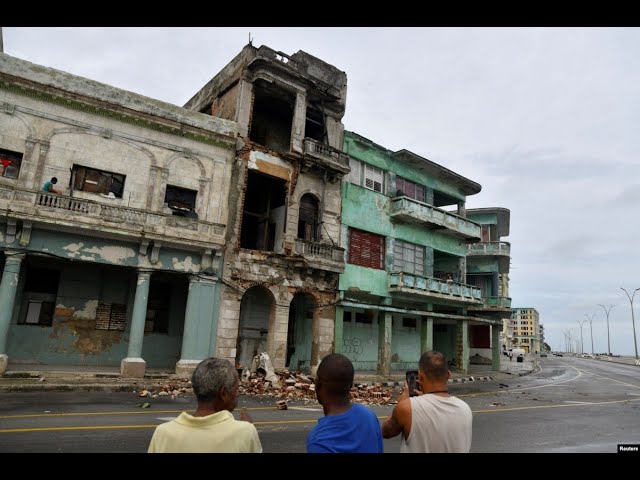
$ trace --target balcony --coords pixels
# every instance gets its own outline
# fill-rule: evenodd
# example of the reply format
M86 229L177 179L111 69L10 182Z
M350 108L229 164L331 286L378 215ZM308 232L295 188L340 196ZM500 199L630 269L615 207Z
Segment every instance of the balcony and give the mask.
M324 168L338 172L342 174L346 174L350 171L348 155L339 150L319 142L310 138L305 138L303 143L304 147L305 160L309 160L312 163L320 166Z
M214 243L219 245L224 244L225 225L177 216L159 212L154 212L70 197L2 185L0 189L0 212L18 219L48 224L79 228L89 230L107 231L120 235L138 238L146 234L164 240L201 247L207 247Z
M476 305L469 307L469 311L481 314L491 314L492 317L498 316L502 319L508 319L511 315L511 298L507 297L483 297L484 304L477 306ZM512 330L514 327L508 325L508 330Z
M482 305L481 289L470 285L454 282L450 282L434 278L426 277L399 272L401 273L388 273L389 285L388 289L390 293L398 293L409 294L455 301L471 304Z
M481 239L481 225L465 218L419 201L403 196L401 197L396 197L391 200L391 209L390 218L410 223L420 224L432 229L442 229L442 233L453 235L468 240L476 241Z
M493 308L506 309L511 309L511 298L507 297L485 297L484 300L485 307Z
M328 244L304 240L300 239L296 239L294 249L295 253L303 257L305 261L310 267L325 270L342 273L344 270L344 249Z
M492 242L482 242L468 245L468 256L510 256L510 242L494 241Z

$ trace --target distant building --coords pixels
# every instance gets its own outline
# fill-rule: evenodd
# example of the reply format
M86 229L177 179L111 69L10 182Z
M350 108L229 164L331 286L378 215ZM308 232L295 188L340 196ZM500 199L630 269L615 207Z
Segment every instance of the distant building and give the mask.
M539 353L542 345L540 335L539 313L535 308L527 307L514 307L512 310L512 319L514 323L514 333L515 347L522 348L531 353Z

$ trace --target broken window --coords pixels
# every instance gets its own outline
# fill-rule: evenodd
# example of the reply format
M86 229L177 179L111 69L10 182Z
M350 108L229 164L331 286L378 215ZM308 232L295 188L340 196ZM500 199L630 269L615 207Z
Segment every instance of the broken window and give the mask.
M300 203L298 229L298 238L310 241L318 241L318 229L319 225L318 220L318 201L312 194L306 194L301 197Z
M152 280L151 282L146 314L145 333L156 333L167 334L169 325L170 300L171 296L171 284L158 282Z
M99 302L96 311L96 330L107 330L124 331L126 324L126 305L122 304L102 302Z
M254 94L253 111L250 129L250 140L275 151L284 152L289 152L295 99L294 95L271 85L263 81L258 81L253 84L254 88Z
M0 176L7 178L17 178L20 170L23 154L21 153L3 149L0 149Z
M323 111L319 108L311 105L307 105L306 113L305 132L305 137L313 139L323 144L327 144L327 135L325 121L325 117Z
M58 289L60 274L59 270L39 268L35 268L28 266L26 273L26 278L24 290L24 302L26 312L22 323L30 325L51 326L55 308L55 303Z
M76 190L112 196L118 198L122 198L125 179L125 175L104 171L92 168L75 165L73 167L71 182L73 190Z
M394 270L397 272L404 272L422 276L424 273L424 268L425 264L424 259L424 247L422 246L407 242L396 240L394 246Z
M401 177L397 177L396 182L396 196L405 196L416 200L421 202L425 202L425 187L416 183L412 182Z
M285 181L249 170L248 175L241 232L241 248L282 252L286 220L286 207L285 203L287 188Z
M187 189L175 186L167 185L167 187L164 201L167 207L172 210L172 214L192 218L198 218L195 210L197 191Z
M384 255L385 257L384 237L360 230L350 229L349 248L349 262L350 264L379 269L384 269Z

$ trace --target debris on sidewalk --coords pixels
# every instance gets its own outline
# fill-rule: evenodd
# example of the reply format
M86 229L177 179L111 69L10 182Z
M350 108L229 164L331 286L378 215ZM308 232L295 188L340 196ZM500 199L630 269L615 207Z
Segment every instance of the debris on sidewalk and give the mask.
M487 405L489 406L504 406L507 404L500 402L493 402L489 404Z
M280 400L276 402L277 409L280 410L287 410L288 408L287 401L285 400Z
M190 380L186 378L175 378L170 381L154 387L145 388L133 393L137 393L139 397L147 397L156 398L159 396L169 396L173 399L178 397L193 394L193 389Z

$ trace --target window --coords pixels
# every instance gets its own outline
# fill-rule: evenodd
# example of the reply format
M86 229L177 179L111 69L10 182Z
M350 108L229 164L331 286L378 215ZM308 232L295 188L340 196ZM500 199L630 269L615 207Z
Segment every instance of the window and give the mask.
M99 302L96 313L96 330L109 330L124 331L126 323L126 305L122 304Z
M145 325L145 333L157 333L168 334L171 291L171 284L151 281Z
M57 270L27 266L25 286L24 287L24 307L26 311L24 315L22 323L30 325L51 326L54 314L56 297L58 289L60 275L60 271Z
M404 272L419 275L424 275L424 247L407 242L396 240L394 248L394 271L399 272Z
M425 187L405 179L401 177L397 177L396 182L396 196L405 196L416 200L421 202L425 202Z
M372 316L368 314L356 312L355 315L355 323L371 324L373 323Z
M382 170L369 165L365 164L364 175L364 187L375 191L381 193L383 192L383 181L384 175Z
M73 189L76 190L100 194L122 198L125 180L125 176L123 175L82 166L73 165L72 180Z
M358 185L361 185L361 170L362 165L359 161L352 158L349 158L350 171L347 178L348 182Z
M384 269L384 257L385 253L384 242L384 237L367 232L351 229L349 243L349 263L366 267L380 269Z
M470 340L469 345L472 348L490 348L490 329L488 325L469 325Z
M417 323L415 318L406 317L402 317L402 326L403 328L407 328L416 329L417 327Z
M196 191L169 185L167 187L164 201L171 210L173 215L188 217L193 218L199 218L195 212L195 208L197 193Z
M17 178L20 170L23 154L21 153L3 149L0 149L0 169L1 173L0 176L7 178Z
M314 241L318 240L318 201L312 194L304 194L300 201L298 228L298 238L310 241Z

